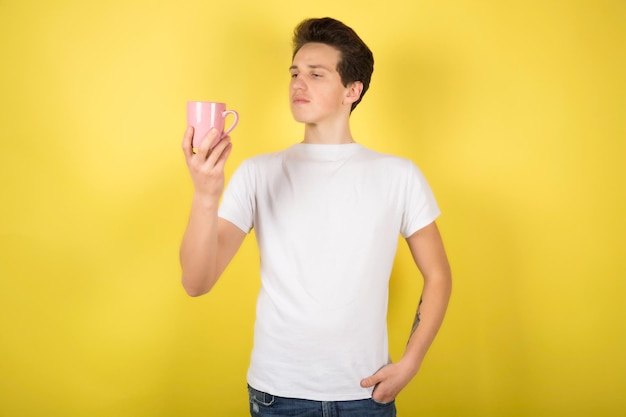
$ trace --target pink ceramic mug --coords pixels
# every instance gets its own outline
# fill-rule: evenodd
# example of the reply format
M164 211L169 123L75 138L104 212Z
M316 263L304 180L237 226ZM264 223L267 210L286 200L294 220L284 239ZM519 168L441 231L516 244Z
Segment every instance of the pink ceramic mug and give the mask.
M211 128L215 128L223 133L211 145L211 149L218 143L220 139L224 137L234 129L238 122L238 113L233 110L226 110L226 103L200 101L189 101L187 104L187 124L195 129L192 144L193 148L198 148L205 137ZM234 115L234 120L228 129L224 132L225 120L228 114Z

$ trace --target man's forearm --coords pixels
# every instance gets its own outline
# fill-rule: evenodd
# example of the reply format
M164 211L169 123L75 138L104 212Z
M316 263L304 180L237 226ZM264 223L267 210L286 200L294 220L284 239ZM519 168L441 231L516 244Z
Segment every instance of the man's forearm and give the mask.
M425 356L441 326L444 318L451 292L451 279L448 273L432 280L426 280L423 293L418 305L415 317L403 358L411 367L417 373Z
M199 296L209 291L217 280L218 216L217 218L218 203L194 196L188 224L180 248L180 259L182 270L182 285L190 296Z

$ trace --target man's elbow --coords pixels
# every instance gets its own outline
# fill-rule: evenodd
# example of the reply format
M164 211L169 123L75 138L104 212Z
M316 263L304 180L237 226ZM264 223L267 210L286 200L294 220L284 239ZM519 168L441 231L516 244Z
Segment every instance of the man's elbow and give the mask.
M198 297L203 295L207 293L211 290L212 286L200 285L196 283L190 282L183 277L182 281L182 285L186 293L191 297Z
M205 290L192 288L185 287L185 290L188 296L189 295L191 297L198 297L203 295L209 292L209 290Z

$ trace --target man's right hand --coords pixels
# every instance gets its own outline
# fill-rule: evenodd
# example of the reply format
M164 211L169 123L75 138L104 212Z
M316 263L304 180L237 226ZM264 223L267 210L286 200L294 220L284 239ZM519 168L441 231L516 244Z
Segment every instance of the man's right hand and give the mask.
M195 153L192 144L194 129L190 125L185 132L182 146L189 172L193 183L196 196L216 204L219 200L223 191L225 182L224 175L224 167L232 148L229 135L223 138L210 150L210 144L214 143L220 134L218 130L213 128L209 131L199 147Z

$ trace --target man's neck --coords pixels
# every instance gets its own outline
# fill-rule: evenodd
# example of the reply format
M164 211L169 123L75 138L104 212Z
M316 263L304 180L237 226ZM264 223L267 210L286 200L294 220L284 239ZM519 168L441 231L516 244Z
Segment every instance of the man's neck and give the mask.
M304 139L302 143L311 144L345 144L354 142L353 138L351 134L349 125L346 123L339 124L341 125L334 126L315 124L306 124L305 126Z

